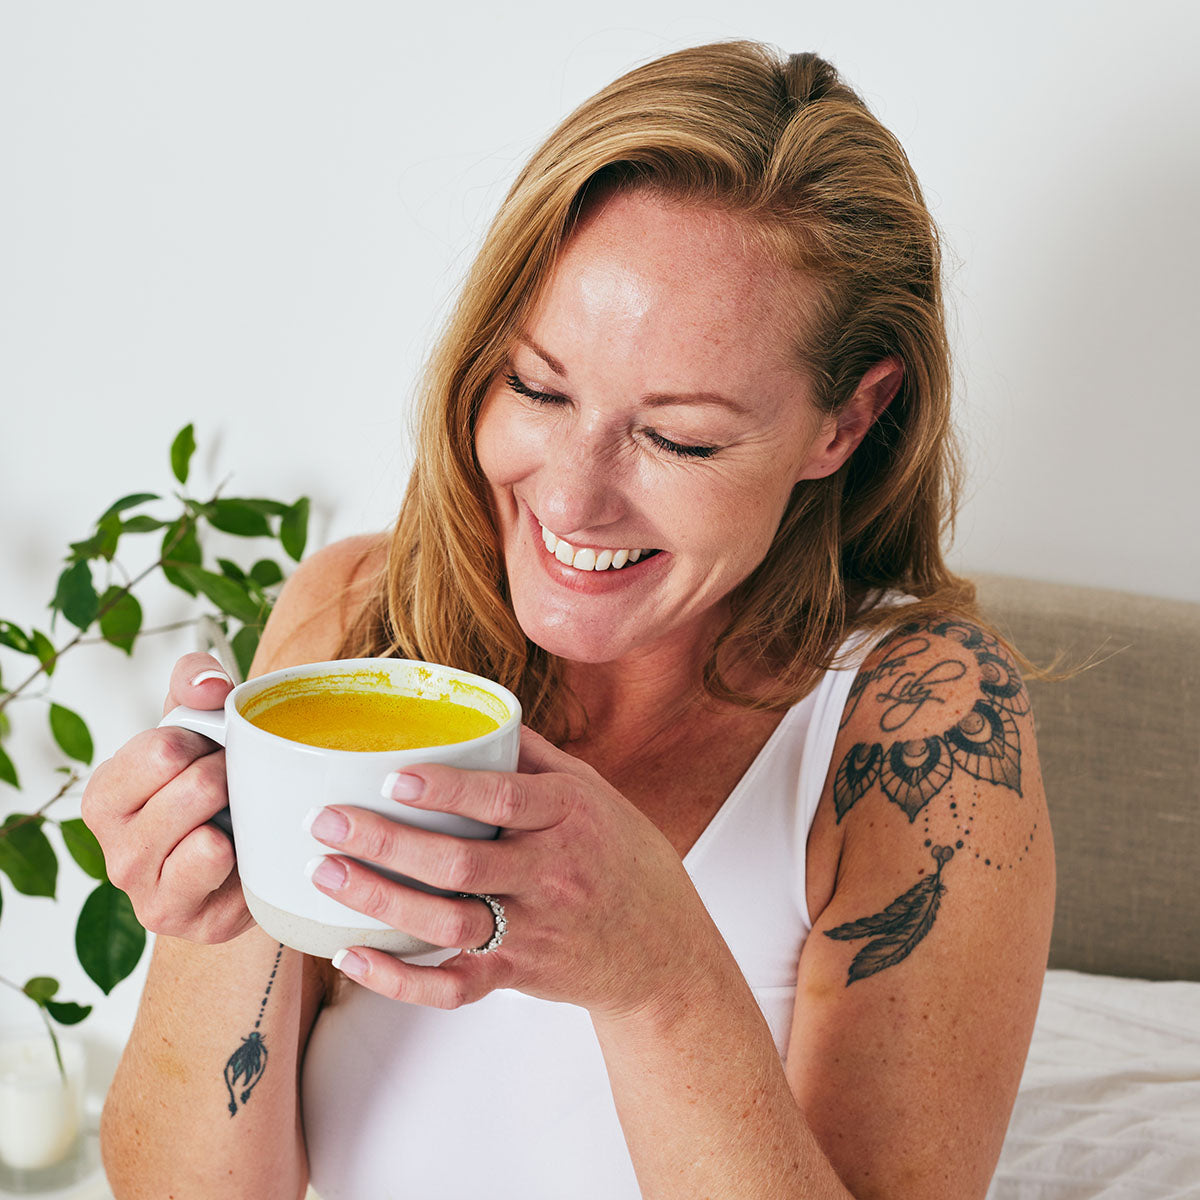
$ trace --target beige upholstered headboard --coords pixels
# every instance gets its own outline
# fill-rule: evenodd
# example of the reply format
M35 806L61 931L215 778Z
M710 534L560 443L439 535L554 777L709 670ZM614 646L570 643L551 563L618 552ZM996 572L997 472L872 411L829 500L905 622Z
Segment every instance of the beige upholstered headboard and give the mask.
M1062 649L1075 664L1094 653L1104 661L1064 682L1029 681L1058 863L1058 896L1049 966L1112 975L1200 980L1200 605L1006 577L976 576L982 610L1032 661L1045 665Z

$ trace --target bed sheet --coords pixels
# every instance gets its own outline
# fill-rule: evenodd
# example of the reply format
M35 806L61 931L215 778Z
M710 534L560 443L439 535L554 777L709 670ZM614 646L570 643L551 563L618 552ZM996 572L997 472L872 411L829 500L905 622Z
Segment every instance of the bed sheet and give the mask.
M1155 982L1053 971L1047 974L1026 1069L988 1200L1194 1200L1200 1196L1200 982Z

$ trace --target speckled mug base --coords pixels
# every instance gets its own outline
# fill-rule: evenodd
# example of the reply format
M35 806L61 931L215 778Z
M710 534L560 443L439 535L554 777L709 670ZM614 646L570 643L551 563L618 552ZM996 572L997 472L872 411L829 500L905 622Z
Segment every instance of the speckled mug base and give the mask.
M243 892L247 906L256 923L269 935L287 946L313 956L330 959L341 949L360 945L385 951L399 958L413 958L442 948L397 930L330 925L283 911L258 897L243 885Z

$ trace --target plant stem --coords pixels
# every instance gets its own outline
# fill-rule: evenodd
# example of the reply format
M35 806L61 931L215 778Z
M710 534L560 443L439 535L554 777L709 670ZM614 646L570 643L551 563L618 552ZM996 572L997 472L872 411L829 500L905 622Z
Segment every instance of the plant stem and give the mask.
M0 976L0 982L16 991L36 1005L50 1037L54 1051L57 1065L64 1087L68 1083L64 1064L62 1059L60 1046L44 1007L27 994L24 989L7 978Z
M140 637L179 630L195 625L200 618L190 618L161 626L139 630L137 636ZM79 645L107 643L107 639L103 637L90 637L77 640Z
M0 837L6 836L17 828L36 819L66 794L70 788L80 781L81 777L77 772L72 771L70 776L56 794L42 805L35 813L25 815L18 820L0 830Z
M166 548L158 559L144 570L106 604L101 607L87 628L98 620L128 594L144 579L167 562L170 551L186 536L188 525L184 524L175 540ZM41 663L37 669L17 687L0 698L0 711L4 710L7 705L53 665L68 651L83 641L86 629L81 629L71 640L54 653L47 663Z

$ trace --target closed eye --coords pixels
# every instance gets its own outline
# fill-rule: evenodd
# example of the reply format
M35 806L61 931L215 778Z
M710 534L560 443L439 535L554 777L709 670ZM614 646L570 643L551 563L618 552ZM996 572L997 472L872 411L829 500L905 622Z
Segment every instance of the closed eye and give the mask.
M533 389L526 385L514 372L510 372L505 375L506 384L516 393L538 403L547 404L556 404L565 402L567 397L557 394L544 392Z
M714 455L718 448L710 445L680 444L664 437L655 430L647 429L645 433L648 440L658 448L677 457L693 459L706 459ZM505 376L505 382L513 392L539 404L548 405L556 405L568 403L568 398L559 394L540 391L530 387L514 373L510 371Z

